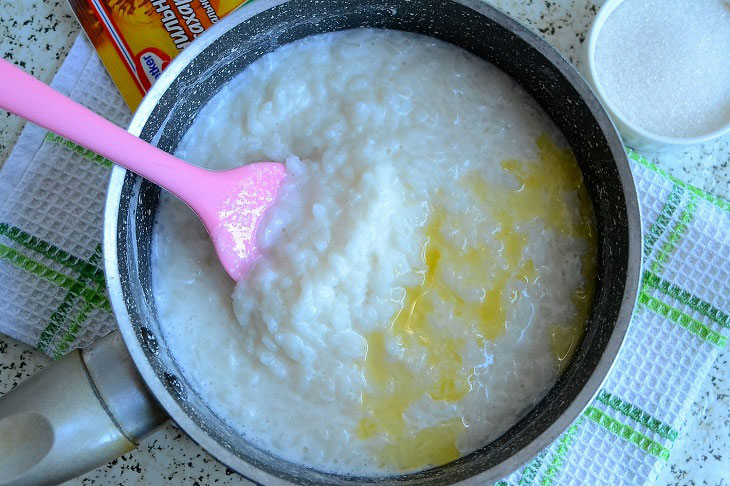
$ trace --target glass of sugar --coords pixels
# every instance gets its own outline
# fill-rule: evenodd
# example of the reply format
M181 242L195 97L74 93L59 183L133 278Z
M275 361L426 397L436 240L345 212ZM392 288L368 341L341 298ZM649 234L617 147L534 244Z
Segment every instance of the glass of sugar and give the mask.
M599 11L589 33L584 54L584 72L627 143L636 148L658 149L664 146L701 143L730 132L730 0L608 0Z

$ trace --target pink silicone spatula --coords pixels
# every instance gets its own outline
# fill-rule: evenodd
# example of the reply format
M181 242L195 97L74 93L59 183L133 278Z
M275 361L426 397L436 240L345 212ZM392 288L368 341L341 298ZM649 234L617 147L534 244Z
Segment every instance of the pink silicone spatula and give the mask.
M257 225L265 211L274 201L280 184L286 174L283 164L272 162L253 163L231 170L213 171L191 165L145 142L61 94L5 61L0 60L0 107L79 144L138 174L173 193L191 207L202 221L211 237L220 260L228 274L237 281L246 275L262 254L256 244L255 232Z

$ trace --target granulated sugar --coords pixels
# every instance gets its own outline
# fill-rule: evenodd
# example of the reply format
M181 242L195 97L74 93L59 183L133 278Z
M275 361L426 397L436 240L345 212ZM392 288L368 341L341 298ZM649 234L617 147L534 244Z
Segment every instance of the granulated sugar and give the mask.
M595 54L595 63L599 82L616 111L635 124L654 134L675 137L688 137L701 135L721 127L730 120L730 0L625 0L607 19L598 37Z

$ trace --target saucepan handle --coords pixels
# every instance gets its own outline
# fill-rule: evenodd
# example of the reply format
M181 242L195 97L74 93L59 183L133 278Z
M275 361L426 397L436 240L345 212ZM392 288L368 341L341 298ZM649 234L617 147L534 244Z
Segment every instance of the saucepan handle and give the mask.
M31 377L0 398L0 486L56 484L77 476L134 449L139 441L164 423L168 417L149 392L137 371L119 333L115 331L85 350L72 352L39 373Z

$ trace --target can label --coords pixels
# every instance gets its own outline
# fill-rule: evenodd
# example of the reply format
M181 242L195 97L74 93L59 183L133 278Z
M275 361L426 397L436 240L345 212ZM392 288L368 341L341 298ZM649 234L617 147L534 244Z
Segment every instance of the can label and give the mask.
M230 12L252 0L69 0L70 5L80 22L126 102L133 111L173 58L206 30Z

